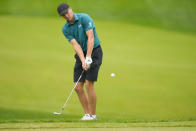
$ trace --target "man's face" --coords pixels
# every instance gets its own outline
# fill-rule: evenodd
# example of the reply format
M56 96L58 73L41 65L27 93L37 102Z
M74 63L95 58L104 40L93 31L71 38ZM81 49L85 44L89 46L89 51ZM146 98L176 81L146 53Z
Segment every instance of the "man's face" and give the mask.
M68 8L68 12L62 16L68 21L72 21L72 20L74 16L74 12L73 14L72 8Z

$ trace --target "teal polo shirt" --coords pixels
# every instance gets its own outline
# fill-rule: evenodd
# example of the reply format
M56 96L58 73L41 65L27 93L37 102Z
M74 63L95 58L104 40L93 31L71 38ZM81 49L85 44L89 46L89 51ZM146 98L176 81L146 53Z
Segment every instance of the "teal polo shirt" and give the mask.
M74 13L74 22L75 23L71 24L67 21L63 27L62 31L63 31L64 36L67 38L69 42L73 39L77 39L76 40L80 45L84 52L85 51L87 50L87 42L88 38L86 34L86 31L93 29L94 35L94 48L98 47L100 45L100 41L98 37L96 32L94 23L92 19L86 14L82 13Z

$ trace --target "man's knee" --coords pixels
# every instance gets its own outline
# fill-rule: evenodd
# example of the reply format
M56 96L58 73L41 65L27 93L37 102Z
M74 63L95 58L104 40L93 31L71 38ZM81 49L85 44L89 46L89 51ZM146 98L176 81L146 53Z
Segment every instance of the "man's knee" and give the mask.
M86 80L85 84L86 88L92 88L94 86L94 82Z
M75 90L78 94L79 93L83 90L83 87L84 83L80 82L79 82L76 87Z

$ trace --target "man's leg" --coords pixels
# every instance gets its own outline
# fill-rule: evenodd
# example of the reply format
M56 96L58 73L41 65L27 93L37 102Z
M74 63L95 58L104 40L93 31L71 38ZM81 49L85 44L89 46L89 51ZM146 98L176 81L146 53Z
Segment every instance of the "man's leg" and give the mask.
M85 114L89 114L92 112L90 112L88 104L88 100L85 92L83 86L84 86L84 82L79 82L76 88L75 89L75 90L77 94L81 104L84 110Z
M86 82L86 87L88 95L88 100L90 113L91 115L95 115L96 113L96 100L97 102L96 93L94 87L94 82L88 80L84 81Z

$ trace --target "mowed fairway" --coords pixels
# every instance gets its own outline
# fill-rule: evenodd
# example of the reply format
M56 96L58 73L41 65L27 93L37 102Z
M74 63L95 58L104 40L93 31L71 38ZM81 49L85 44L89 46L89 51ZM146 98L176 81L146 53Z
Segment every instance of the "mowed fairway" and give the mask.
M104 58L99 77L99 82L95 85L98 99L97 110L97 114L99 118L98 123L106 122L109 123L149 122L192 121L196 120L196 51L196 35L170 31L118 22L95 21L98 35L102 43L101 43L104 53ZM0 113L0 123L9 122L78 122L83 114L83 112L75 93L69 102L63 116L53 116L53 111L59 111L64 103L73 86L73 78L74 52L71 46L60 32L65 20L58 18L24 17L8 16L0 16ZM111 78L110 73L115 73L117 77Z
M41 129L43 131L93 131L91 130L96 131L101 131L99 130L104 131L195 131L196 128L194 127L180 127L164 128L157 127L155 128L146 128L138 127L136 128L66 128L58 129L60 128L53 129L55 128L49 129ZM40 131L40 129L24 129L20 129L20 131ZM7 130L3 130L6 131L19 131L16 129L5 129Z

